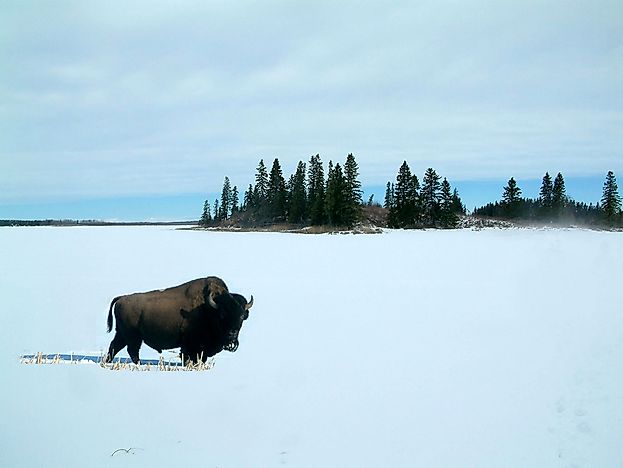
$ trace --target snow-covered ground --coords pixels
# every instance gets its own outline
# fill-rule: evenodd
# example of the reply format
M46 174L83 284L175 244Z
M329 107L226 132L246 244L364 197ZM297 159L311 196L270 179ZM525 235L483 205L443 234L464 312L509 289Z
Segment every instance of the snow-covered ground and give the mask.
M623 467L623 234L577 230L390 231L380 235L310 235L181 231L166 227L93 227L85 228L0 228L0 377L0 467L198 466L213 467L382 467ZM207 274L222 276L232 291L255 297L255 304L241 332L238 352L217 354L214 369L203 372L145 372L111 371L92 365L20 365L18 355L29 352L105 351L113 336L105 333L108 305L115 295L172 286ZM143 347L141 357L157 356L155 352Z

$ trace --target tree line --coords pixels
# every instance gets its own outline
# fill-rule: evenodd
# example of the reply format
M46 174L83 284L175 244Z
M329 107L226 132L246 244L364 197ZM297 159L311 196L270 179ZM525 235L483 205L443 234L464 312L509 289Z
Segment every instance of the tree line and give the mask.
M329 161L325 177L325 168L319 154L312 156L308 163L299 160L294 173L285 179L279 159L275 159L269 172L262 158L259 162L255 174L255 184L249 185L241 200L237 186L232 186L229 177L225 177L220 197L212 203L205 201L200 222L203 226L217 225L231 222L246 226L258 226L285 223L296 225L326 225L336 227L352 227L362 219L362 213L366 207L382 208L371 196L365 204L362 199L361 183L359 179L359 165L351 152L342 164ZM465 214L465 209L456 190L452 190L447 179L443 179L430 167L424 175L421 187L418 177L411 173L406 160L399 169L395 183L388 182L384 206L387 210L387 226L392 227L414 228L419 227L436 227L451 228L456 226L459 214Z
M388 210L387 225L393 228L425 228L429 227L450 228L456 227L460 215L466 212L456 189L452 190L450 183L444 177L442 182L441 177L432 167L427 169L420 184L418 177L412 173L406 161L404 161L398 172L395 183L387 182L384 207Z
M361 220L366 207L374 207L384 212L385 226L392 228L454 228L466 210L456 189L432 168L426 170L421 180L412 171L405 160L399 168L394 182L387 182L383 207L375 202L372 195L364 204L359 176L359 167L354 156L351 152L342 164L329 161L326 172L319 154L312 156L308 162L299 161L294 172L286 180L278 157L274 159L270 172L261 158L256 168L254 182L241 195L237 187L225 176L220 198L215 199L212 205L206 199L200 221L201 226L221 225L227 223L250 227L264 226L273 224L314 225L351 228ZM575 201L567 195L564 178L560 172L553 179L547 171L543 177L539 195L536 199L522 197L522 190L512 176L503 190L501 200L489 203L474 210L473 215L531 222L573 222L588 225L623 226L623 214L615 176L610 170L605 179L601 202L594 205Z
M220 199L216 199L212 206L206 199L200 223L205 226L220 224L231 219L243 225L252 226L286 223L298 225L323 225L351 227L360 220L363 205L361 185L358 165L352 152L342 164L329 161L326 178L322 160L318 154L310 158L309 163L299 161L295 172L286 180L278 158L274 159L270 172L261 158L255 172L255 184L250 184L244 193L242 201L239 200L239 192L237 186L232 187L229 177L225 177Z
M604 182L601 203L589 204L575 201L566 194L566 189L563 175L559 172L553 181L548 171L543 177L539 195L536 199L521 197L522 191L512 176L502 191L502 199L474 210L475 215L515 220L547 222L575 222L590 225L604 225L614 227L623 226L623 214L621 210L621 198L618 192L618 187L614 173L609 171Z

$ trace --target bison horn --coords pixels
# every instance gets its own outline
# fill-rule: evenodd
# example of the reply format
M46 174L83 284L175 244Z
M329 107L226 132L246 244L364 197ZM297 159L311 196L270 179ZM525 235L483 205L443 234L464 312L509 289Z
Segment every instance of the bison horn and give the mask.
M252 295L251 294L251 298L249 302L245 305L244 309L247 311L253 306L253 304L254 300Z
M218 309L218 305L216 303L214 299L214 293L212 292L211 291L208 295L208 303L212 308L217 309Z

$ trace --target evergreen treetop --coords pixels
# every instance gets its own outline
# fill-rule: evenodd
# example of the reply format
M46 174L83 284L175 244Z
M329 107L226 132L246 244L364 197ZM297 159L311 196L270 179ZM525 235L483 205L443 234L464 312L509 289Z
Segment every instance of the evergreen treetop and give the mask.
M515 180L512 176L508 182L503 191L502 199L502 203L506 216L510 218L514 218L519 215L518 210L520 201L521 189L517 185Z
M231 211L232 203L232 193L231 184L229 178L225 175L221 196L220 207L220 211L218 215L217 219L224 220L228 219Z
M289 186L288 207L288 221L291 223L303 223L307 217L307 210L306 175L306 164L299 160L295 174L291 175Z
M541 188L539 194L540 216L544 218L549 217L551 211L553 199L553 186L552 179L548 172L546 172L542 180Z
M449 182L444 178L441 184L441 192L440 213L439 220L441 228L455 228L458 222L458 217L454 209L454 204L453 193Z
M342 226L346 224L345 214L348 201L348 195L346 181L341 167L338 162L334 167L330 160L327 181L327 185L325 203L325 210L328 224L334 226Z
M276 158L273 163L270 174L268 184L267 196L269 215L273 220L281 220L285 219L286 207L286 186L279 160Z
M211 223L212 219L210 211L210 205L208 200L205 200L203 207L203 210L202 215L200 219L200 225L204 226L204 227L209 225Z
M361 183L358 178L359 174L359 168L354 156L351 152L347 157L344 167L345 187L346 196L345 205L345 212L343 218L344 225L350 226L354 225L359 220L361 211L362 199Z
M322 225L325 221L325 198L326 194L325 189L325 184L323 164L319 155L318 154L311 157L309 164L308 179L308 199L310 222L313 225Z
M441 185L440 180L441 178L434 169L428 168L424 174L422 186L420 194L422 206L423 215L425 226L434 226L438 213L439 206Z
M567 204L567 198L565 184L564 179L561 173L559 172L556 177L553 184L552 193L552 208L553 214L557 217L561 216Z
M264 163L263 159L261 159L256 170L255 182L256 182L254 193L256 199L254 203L259 204L266 202L268 191L268 175L266 167Z
M603 193L601 201L601 207L606 219L606 222L610 224L614 224L615 218L621 214L621 198L618 192L618 187L614 173L610 170L607 174L603 187Z

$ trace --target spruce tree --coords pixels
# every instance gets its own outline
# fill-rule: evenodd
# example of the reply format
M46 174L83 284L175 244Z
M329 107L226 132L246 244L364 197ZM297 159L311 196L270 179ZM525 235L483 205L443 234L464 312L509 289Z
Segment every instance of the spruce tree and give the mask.
M307 216L307 203L306 184L305 180L306 176L306 164L299 160L295 174L291 177L289 185L289 192L288 203L289 207L288 212L288 221L291 223L303 223Z
M434 169L428 168L425 173L421 192L421 198L424 222L426 226L434 226L438 220L438 216L441 184L440 181L441 178Z
M559 172L556 177L553 184L552 193L552 211L554 216L558 218L562 215L566 207L568 199L567 199L565 186L564 179L561 173Z
M339 162L334 168L330 160L327 182L327 186L325 204L325 213L329 224L333 226L340 226L345 225L345 217L347 202L347 191L346 180Z
M279 160L276 158L273 163L269 177L267 195L269 217L274 221L283 220L285 219L286 209L286 186Z
M422 208L421 197L420 184L417 175L413 174L410 183L409 187L408 196L410 201L413 205L412 222L416 225L420 223L422 215Z
M519 212L521 189L517 185L515 180L512 176L504 188L502 199L502 203L505 214L508 218L514 218L518 216Z
M205 200L202 215L200 221L200 225L205 227L209 225L212 219L210 212L210 205L208 200Z
M553 187L552 178L547 171L544 176L542 181L542 185L539 194L539 214L541 218L549 218L551 214L553 198Z
M256 170L255 180L256 182L253 195L253 204L257 212L258 212L263 216L267 210L268 182L268 174L263 159L261 159Z
M415 221L415 215L416 203L414 182L418 180L414 178L406 161L404 161L400 167L396 179L393 196L394 204L392 218L394 227L404 227L413 225Z
M217 222L218 222L220 218L219 203L219 199L217 198L214 203L214 208L213 206L214 214L213 219Z
M310 223L313 225L321 225L325 223L325 199L326 193L325 186L324 171L322 162L318 154L310 158L308 177L308 200Z
M252 184L249 184L248 190L246 191L244 195L242 211L252 210L253 206L253 188Z
M396 228L400 226L397 219L397 212L395 200L395 184L388 182L387 185L385 201L385 207L388 211L387 218L387 225L391 228Z
M231 209L232 199L231 186L229 178L225 175L221 196L220 207L220 211L218 219L223 220L228 219Z
M446 178L444 178L441 184L440 220L440 224L442 228L455 228L458 222L458 217L456 213L453 209L454 207L453 196L450 185Z
M349 226L354 225L360 218L361 214L362 198L361 183L358 179L359 173L358 165L353 154L349 153L346 159L344 170L346 197L346 202L344 218L344 223Z
M457 189L455 188L453 192L452 199L452 211L457 214L460 214L465 215L466 213L466 209L460 197Z
M324 213L324 218L326 222L330 225L332 225L332 219L329 214L329 205L335 205L335 197L334 168L332 160L329 161L327 168L327 175L325 196Z
M385 194L384 203L383 207L388 210L391 210L394 203L394 197L392 188L390 182L387 182L386 190Z
M237 186L234 186L231 193L231 211L232 215L237 212L239 211L239 194Z
M621 215L621 198L618 192L618 186L613 171L608 171L603 187L603 193L601 201L601 207L607 224L612 225L616 224L618 220L617 220Z

